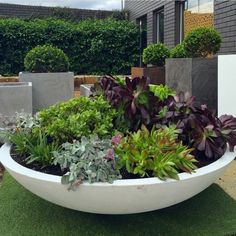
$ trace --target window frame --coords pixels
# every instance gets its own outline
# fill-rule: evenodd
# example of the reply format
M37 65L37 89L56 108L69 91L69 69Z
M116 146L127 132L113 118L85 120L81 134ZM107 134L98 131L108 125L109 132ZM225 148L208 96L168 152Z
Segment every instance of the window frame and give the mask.
M164 21L165 23L164 16L165 16L164 13L164 7L162 7L154 11L153 12L153 18L154 22L153 23L153 42L156 43L164 43L164 24L165 26ZM161 39L160 28L161 28L160 25L160 13L164 14L163 15L163 39Z

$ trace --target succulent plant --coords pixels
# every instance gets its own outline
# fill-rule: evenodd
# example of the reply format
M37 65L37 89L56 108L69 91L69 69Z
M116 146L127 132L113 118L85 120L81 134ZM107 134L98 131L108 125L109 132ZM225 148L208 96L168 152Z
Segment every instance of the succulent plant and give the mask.
M141 126L143 124L147 126L151 124L151 122L154 110L153 107L158 103L159 99L155 96L153 92L151 92L149 87L150 81L148 78L144 77L141 78L137 77L131 80L127 76L125 80L125 85L116 82L115 78L106 76L101 81L101 86L104 92L106 98L115 108L124 110L124 116L130 126L130 130L138 130Z
M54 160L55 165L59 164L63 171L68 171L62 178L62 184L70 184L70 188L72 189L80 185L81 181L87 180L91 183L96 182L107 182L112 183L116 179L122 178L121 177L119 172L116 168L116 163L118 158L114 151L111 140L107 139L99 139L97 135L95 135L88 138L82 137L81 141L75 141L72 143L66 143L62 145L62 151L55 151L53 154L55 159Z
M168 87L169 86L163 85L158 85L150 84L149 87L150 87L150 91L154 93L154 95L158 97L161 101L163 101L169 97L170 96L174 96L176 95L175 91Z
M158 116L158 122L165 125L175 125L182 131L179 135L179 139L186 145L195 149L194 154L197 157L202 157L202 155L210 159L217 159L221 157L225 152L227 147L227 143L230 145L231 151L236 144L236 136L235 127L236 118L227 116L223 116L223 117L219 119L208 109L206 105L202 105L201 107L197 107L194 103L194 98L187 93L181 93L173 98L168 98L165 102L165 106L161 111Z
M229 145L230 152L231 151L233 151L236 144L236 118L231 115L222 115L219 119L221 123L221 132L223 135L223 136Z
M179 131L173 127L162 127L158 129L152 129L151 132L143 126L142 129L130 134L130 135L123 138L120 143L116 146L115 151L119 158L118 164L120 169L124 169L130 173L144 177L151 177L155 176L161 179L172 178L178 179L178 173L181 171L185 171L191 173L196 167L194 164L196 161L191 153L194 149L189 149L188 147L183 145L177 139Z

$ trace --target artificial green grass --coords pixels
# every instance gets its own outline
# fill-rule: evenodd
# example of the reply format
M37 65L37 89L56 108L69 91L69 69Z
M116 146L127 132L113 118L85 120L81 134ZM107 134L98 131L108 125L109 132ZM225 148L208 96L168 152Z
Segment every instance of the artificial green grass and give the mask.
M166 209L142 214L117 216L89 214L75 211L60 207L43 200L27 191L13 180L7 173L3 185L0 189L0 236L102 236L227 236L236 235L236 202L231 198L217 185L213 185L209 188L195 197L182 203Z

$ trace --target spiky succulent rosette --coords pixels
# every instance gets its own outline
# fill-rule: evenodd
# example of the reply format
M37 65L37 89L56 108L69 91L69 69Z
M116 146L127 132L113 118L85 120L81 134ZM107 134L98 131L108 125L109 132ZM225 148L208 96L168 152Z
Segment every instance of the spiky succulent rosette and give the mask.
M218 118L208 109L206 105L198 107L194 104L194 98L187 93L180 93L173 98L169 98L166 102L165 109L165 114L160 117L158 121L163 124L168 125L174 124L182 131L179 137L185 145L195 148L195 156L202 156L202 154L206 157L212 159L218 159L225 153L228 142L231 152L236 144L236 117L226 115Z
M126 76L124 85L118 82L112 77L104 76L101 81L101 87L103 88L104 94L106 98L114 107L123 109L125 118L129 122L131 130L137 130L141 127L142 123L150 127L152 118L154 115L154 107L156 107L159 100L149 88L150 80L149 78L143 77L141 78L137 77L131 80Z

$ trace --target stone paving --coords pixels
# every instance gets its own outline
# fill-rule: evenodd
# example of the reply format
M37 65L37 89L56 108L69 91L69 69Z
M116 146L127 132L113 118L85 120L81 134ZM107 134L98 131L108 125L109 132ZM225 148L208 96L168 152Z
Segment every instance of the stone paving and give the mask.
M216 183L227 193L234 199L236 200L236 159L227 169L224 175L220 178L218 180Z

